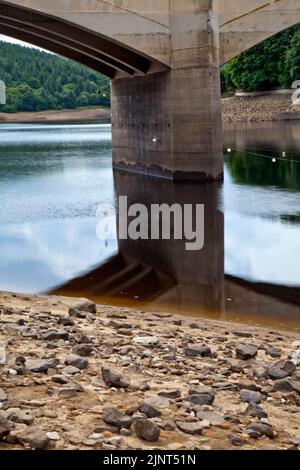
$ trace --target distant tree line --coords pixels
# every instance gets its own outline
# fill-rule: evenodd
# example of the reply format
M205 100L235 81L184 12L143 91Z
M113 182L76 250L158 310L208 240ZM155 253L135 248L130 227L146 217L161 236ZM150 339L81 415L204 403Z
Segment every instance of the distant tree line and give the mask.
M282 32L268 39L238 56L221 68L221 77L222 91L226 92L238 89L246 91L262 91L280 87L290 87L294 80L300 80L300 24Z
M98 106L110 106L110 83L108 79L72 61L39 50L8 43L0 42L0 79L6 83L7 89L7 104L0 106L0 112L14 113L21 111L32 111L74 109L79 107Z

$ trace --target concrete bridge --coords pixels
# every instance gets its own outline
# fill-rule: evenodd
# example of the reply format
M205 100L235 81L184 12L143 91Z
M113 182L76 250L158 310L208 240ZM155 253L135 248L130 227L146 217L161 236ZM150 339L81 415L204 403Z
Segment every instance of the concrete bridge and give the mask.
M171 179L202 180L210 181L222 178L223 168L222 135L219 66L243 51L280 31L300 22L300 0L18 0L0 1L0 33L37 45L74 60L106 75L112 80L112 110L113 160L115 168L150 174Z

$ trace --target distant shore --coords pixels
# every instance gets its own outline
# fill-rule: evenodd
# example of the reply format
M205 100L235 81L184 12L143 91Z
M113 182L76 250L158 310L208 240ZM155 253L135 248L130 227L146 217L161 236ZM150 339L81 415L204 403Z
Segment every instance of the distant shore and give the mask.
M106 108L91 108L87 109L63 110L54 110L35 112L22 112L10 114L6 113L0 113L0 123L16 123L21 122L25 123L34 122L46 122L69 121L89 121L110 120L111 114L110 109Z
M293 108L290 96L281 95L275 96L241 97L232 96L222 98L223 122L252 122L277 121L279 116L288 113L289 117L294 117L299 119L300 115L299 111ZM0 113L0 123L31 123L41 122L86 121L102 121L111 119L111 111L107 108L84 108L86 109L64 110L53 110L37 112L21 112L12 114L4 113Z

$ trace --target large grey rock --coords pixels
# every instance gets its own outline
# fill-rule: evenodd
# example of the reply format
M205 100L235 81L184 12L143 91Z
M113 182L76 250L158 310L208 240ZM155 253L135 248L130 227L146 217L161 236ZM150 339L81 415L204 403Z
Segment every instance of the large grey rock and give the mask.
M139 410L140 412L145 414L149 418L151 418L160 417L162 413L161 412L158 408L156 408L150 404L146 402L144 402L139 405Z
M79 344L74 346L73 349L74 354L85 357L91 356L93 349L91 345L83 343L84 344Z
M148 404L161 410L167 408L170 404L170 400L167 398L162 396L156 395L157 396L152 396L147 398L145 401Z
M290 378L284 378L286 379L276 380L274 384L274 391L278 391L284 393L288 393L295 392L300 395L300 385Z
M10 425L8 421L8 420L3 417L0 416L0 440L2 440L7 437L10 431Z
M236 346L236 355L238 359L247 360L255 358L257 356L258 350L256 347L248 344L242 344L242 343Z
M5 391L1 388L0 389L0 402L3 402L7 400L7 395Z
M276 380L283 379L294 373L296 370L296 365L293 361L287 360L283 360L277 362L272 366L268 368L268 374L271 379Z
M85 319L87 316L87 312L85 312L81 310L74 307L70 307L68 312L70 317L78 318L81 319Z
M175 389L177 390L163 391L162 391L157 394L162 397L164 397L170 399L174 399L179 398L181 397L181 393L179 389Z
M134 430L137 436L142 439L149 442L154 442L158 440L160 436L160 429L158 426L148 419L138 419L134 424Z
M260 392L248 390L243 389L243 390L240 391L240 398L242 402L250 403L254 403L259 404L261 401L262 397Z
M132 423L132 418L124 413L113 407L107 407L103 409L103 413L102 418L105 423L116 427L119 429L125 428L128 429L131 427Z
M39 450L43 450L46 449L50 441L50 440L46 433L41 430L42 429L34 428L28 428L23 434L18 436L18 440L23 444L27 444L28 445L33 449Z
M285 378L289 376L289 374L285 371L282 369L278 368L274 366L272 366L267 369L267 373L270 378L274 380L284 379Z
M183 433L193 435L201 435L203 432L203 426L202 428L199 422L191 422L177 421L176 424L177 426Z
M246 433L251 437L256 439L262 436L265 436L272 439L274 437L274 433L272 427L272 426L266 424L258 423L251 423L246 429Z
M59 317L58 322L58 324L65 326L74 326L75 324L74 322L70 317L66 316L64 317Z
M0 341L0 365L5 365L7 360L6 351L6 347L3 341Z
M219 426L223 424L225 420L224 421L224 417L221 413L214 411L198 411L196 417L202 421L209 421L212 426Z
M55 369L59 363L60 362L58 359L54 358L52 359L47 359L43 360L37 359L26 359L26 364L25 362L26 370L36 373L47 372L49 368L50 369Z
M240 331L234 331L233 334L234 335L238 337L245 338L252 338L253 336L254 335L248 332Z
M294 373L295 372L297 367L296 366L294 362L289 360L282 360L277 362L273 365L278 368L279 368L284 371L290 375Z
M29 414L25 411L19 408L13 407L15 408L10 408L6 410L5 411L5 418L12 422L17 423L23 423L27 425L31 425L33 423L34 417Z
M184 354L188 357L207 357L211 356L212 353L210 347L204 344L189 344L188 347L184 348Z
M203 385L200 384L200 385L192 387L189 391L186 400L196 405L212 405L215 399L215 391L211 388L207 386Z
M41 339L45 341L68 340L69 338L69 333L63 330L56 330L58 331L52 330L54 331L49 331L41 336Z
M101 370L102 374L102 377L107 386L121 388L128 388L129 384L126 380L121 377L121 375L110 369L104 367L103 366Z
M78 310L86 312L95 314L97 312L97 308L95 303L87 299L78 299L72 306Z
M152 347L158 344L159 342L158 338L155 336L142 336L138 337L135 337L132 341L133 344L148 347Z
M65 362L66 365L72 366L78 369L83 370L87 368L89 364L88 359L82 357L75 354L70 354L70 355L66 357Z
M269 417L268 416L268 415L263 409L263 408L258 405L254 403L250 403L246 410L244 414L252 417L256 417L260 419Z

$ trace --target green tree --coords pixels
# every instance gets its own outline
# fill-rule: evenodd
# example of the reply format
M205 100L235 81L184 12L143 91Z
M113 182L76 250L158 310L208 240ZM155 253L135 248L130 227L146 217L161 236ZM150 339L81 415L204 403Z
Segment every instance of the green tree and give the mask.
M294 70L294 75L297 75L297 63L300 64L300 60L299 56L300 50L300 25L288 29L264 41L256 46L241 54L236 58L227 63L224 67L222 72L223 76L223 89L227 90L231 87L241 89L245 91L261 91L283 86L290 86L292 79L288 68Z
M285 84L290 85L296 80L300 80L300 29L295 32L295 33L291 41L291 48L287 51L286 56L285 71L286 69L285 78Z
M11 113L19 111L36 111L52 109L63 109L68 108L73 109L80 106L110 106L110 82L107 78L76 63L58 56L38 50L7 43L0 42L0 78L5 81L7 88L7 104L0 106L0 111ZM100 88L100 94L97 93Z

